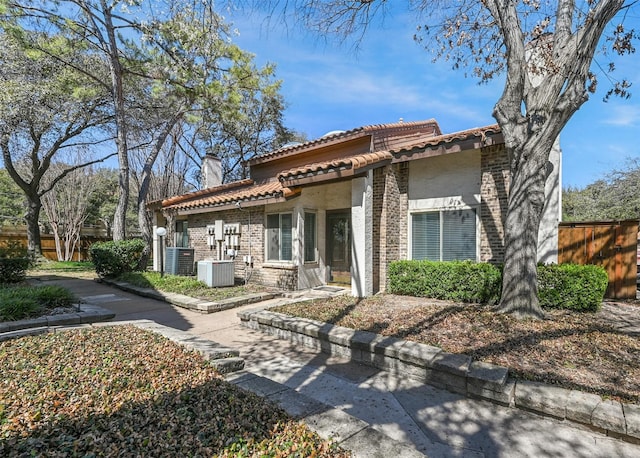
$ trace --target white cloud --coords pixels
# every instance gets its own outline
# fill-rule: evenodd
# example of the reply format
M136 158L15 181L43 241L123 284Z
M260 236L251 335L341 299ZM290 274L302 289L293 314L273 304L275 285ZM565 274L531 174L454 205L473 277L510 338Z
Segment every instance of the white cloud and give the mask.
M632 127L640 124L640 105L623 104L612 107L612 110L608 110L602 119L603 124L625 127ZM621 103L625 103L623 100Z

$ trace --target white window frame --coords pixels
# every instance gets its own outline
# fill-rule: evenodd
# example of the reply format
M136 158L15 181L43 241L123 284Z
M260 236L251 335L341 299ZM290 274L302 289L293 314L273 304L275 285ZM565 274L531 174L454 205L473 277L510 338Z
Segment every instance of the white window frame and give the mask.
M410 259L416 259L414 256L414 245L416 241L416 234L414 234L414 216L427 213L438 213L439 233L439 252L438 261L442 261L444 257L444 247L446 244L444 240L445 235L444 230L444 221L443 214L448 212L463 211L473 211L475 216L474 221L474 233L475 241L474 248L475 258L466 258L474 261L478 261L479 253L480 231L479 208L474 206L470 207L453 208L433 208L416 210L411 212L410 215L408 227L410 236L409 237L408 255L410 256Z
M265 234L265 260L268 262L274 262L293 263L293 212L279 212L277 213L271 213L266 215ZM283 218L288 216L290 219L290 230L289 237L291 242L288 247L290 258L286 260L286 250L282 242L283 238ZM272 244L275 241L271 239L273 234L269 232L275 228L269 227L269 220L275 216L278 217L277 237L275 243L277 243L278 257L277 259L272 257Z

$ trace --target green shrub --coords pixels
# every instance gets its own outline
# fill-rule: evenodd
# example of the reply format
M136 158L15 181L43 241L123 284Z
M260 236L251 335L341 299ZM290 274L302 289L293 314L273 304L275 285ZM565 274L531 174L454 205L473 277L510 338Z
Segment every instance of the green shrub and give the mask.
M389 270L389 292L396 294L466 302L489 303L498 303L501 292L502 271L497 267L489 264L469 262L398 261L391 263ZM559 265L538 265L538 292L540 304L543 308L561 308L579 311L597 311L601 305L608 283L608 276L605 270L598 266L565 264Z
M51 286L32 287L22 286L7 286L0 288L0 321L12 321L39 316L45 309L52 309L58 307L69 307L74 303L75 299L72 293L63 287L51 285Z
M28 253L27 249L21 244L17 242L7 242L0 247L0 283L16 283L21 281L25 278L27 269L31 266L32 260Z
M608 283L608 275L605 269L599 266L589 265L561 264L538 265L538 293L540 305L545 308L554 308L569 309L577 311L597 311L601 306Z
M498 300L501 287L501 274L500 269L490 264L467 261L439 262L431 261L397 261L390 264L389 281L389 289L391 293L397 294L467 302L486 303L492 303Z
M122 273L136 271L138 267L145 246L145 242L139 239L133 239L124 241L111 241L94 243L90 248L90 254L97 274L101 276L108 277L118 276Z

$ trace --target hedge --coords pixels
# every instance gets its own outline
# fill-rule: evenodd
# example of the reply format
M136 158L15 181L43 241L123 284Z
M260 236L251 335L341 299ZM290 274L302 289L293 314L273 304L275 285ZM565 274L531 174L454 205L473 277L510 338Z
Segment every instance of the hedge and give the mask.
M499 267L489 264L466 261L440 262L430 261L396 261L391 263L389 270L389 292L395 294L467 302L493 304L498 302L501 294L502 271ZM608 283L608 274L600 266L561 264L538 265L538 284L540 305L544 308L561 308L579 311L597 311L601 305Z
M465 261L438 262L432 261L397 261L391 263L389 275L389 289L391 293L397 294L457 301L481 303L495 303L499 298L501 287L501 271L495 265Z
M546 308L554 308L569 309L579 311L598 311L601 305L608 285L608 274L601 266L589 265L560 264L538 265L538 293L540 305Z
M139 239L130 239L132 240L100 242L91 245L89 252L97 274L102 277L114 277L126 272L130 272L138 270L139 263L144 249L146 246L145 242Z

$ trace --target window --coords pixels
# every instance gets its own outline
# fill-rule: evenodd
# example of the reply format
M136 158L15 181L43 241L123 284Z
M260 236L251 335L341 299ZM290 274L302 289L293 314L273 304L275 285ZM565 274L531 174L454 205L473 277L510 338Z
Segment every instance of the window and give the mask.
M412 259L421 260L447 261L458 260L476 260L476 213L474 209L467 209L463 210L447 210L412 214Z
M304 214L304 262L314 262L317 260L316 257L317 240L316 233L316 213L306 212Z
M267 227L266 231L267 247L267 259L273 261L292 261L292 214L287 214L275 214L267 215Z
M175 242L174 247L189 247L188 226L188 221L184 220L179 220L181 221L176 221L175 226L175 232L174 236Z

